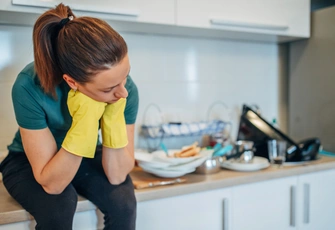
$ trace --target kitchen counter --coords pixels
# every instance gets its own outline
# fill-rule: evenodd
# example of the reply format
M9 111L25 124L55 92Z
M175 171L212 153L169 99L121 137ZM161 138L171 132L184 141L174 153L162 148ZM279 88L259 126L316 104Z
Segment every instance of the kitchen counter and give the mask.
M171 185L145 189L136 190L135 192L138 203L139 202L176 196L223 188L244 184L291 176L304 174L331 169L335 169L335 158L323 156L319 160L309 163L293 166L285 166L281 168L271 166L268 168L263 170L252 172L239 172L222 169L219 173L207 175L202 175L193 173L183 176L187 181L181 184ZM29 220L33 218L9 196L1 181L0 186L0 225ZM154 179L160 179L143 171L137 167L130 173L133 180ZM77 212L92 210L97 208L93 204L84 198L79 196Z
M138 202L169 197L204 191L217 189L250 183L285 177L310 173L320 171L331 169L335 169L335 158L331 157L323 156L320 159L313 162L294 166L286 166L279 168L275 166L271 166L266 169L252 172L240 172L223 169L217 174L203 175L193 173L184 176L187 180L187 182L182 184L137 190L136 191L136 196ZM133 179L142 178L157 178L146 173L139 168L135 168L131 175Z

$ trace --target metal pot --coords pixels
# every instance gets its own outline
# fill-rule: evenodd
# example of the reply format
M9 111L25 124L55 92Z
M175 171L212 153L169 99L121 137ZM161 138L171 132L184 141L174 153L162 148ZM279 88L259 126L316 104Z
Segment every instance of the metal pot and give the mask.
M213 157L206 160L206 161L199 166L197 167L195 172L199 174L211 174L219 172L221 169L221 163L223 160L223 158L221 157Z

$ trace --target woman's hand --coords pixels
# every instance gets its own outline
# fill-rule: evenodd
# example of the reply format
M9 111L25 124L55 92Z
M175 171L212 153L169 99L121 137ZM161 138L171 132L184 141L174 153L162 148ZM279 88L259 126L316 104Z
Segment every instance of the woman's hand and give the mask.
M69 111L72 118L72 124L61 146L67 151L75 155L89 158L93 158L96 148L98 133L99 124L99 120L104 112L105 110L106 103L96 101L78 91L70 90L68 94L68 98L67 102Z
M116 149L123 148L128 145L128 140L124 112L126 104L126 98L121 98L116 102L112 104L108 104L105 109L104 113L101 119L102 145L105 147Z
M103 146L102 164L106 175L110 183L116 185L122 183L126 178L126 177L133 168L135 163L134 156L134 140L135 124L130 124L126 126L127 133L128 139L128 144L125 148L114 149Z
M126 125L124 114L126 103L126 98L121 98L115 103L107 105L104 113L101 120L101 126L103 145L103 149L102 164L106 175L110 183L116 185L121 183L125 180L128 173L133 169L134 165L134 124L130 125Z

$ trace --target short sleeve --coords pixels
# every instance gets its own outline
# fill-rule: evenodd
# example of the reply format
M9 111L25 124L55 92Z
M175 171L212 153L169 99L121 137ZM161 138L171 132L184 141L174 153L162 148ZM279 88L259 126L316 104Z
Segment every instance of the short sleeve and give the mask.
M37 91L41 91L40 87L36 85L32 77L24 73L20 73L17 78L13 86L12 91L12 100L15 114L18 125L23 128L30 129L42 129L47 127L47 121L46 123L45 113L40 103L41 99Z
M139 103L139 98L138 91L137 87L130 76L127 77L127 82L125 86L128 92L127 102L126 104L125 113L124 111L125 116L126 124L133 124L135 123L138 111Z

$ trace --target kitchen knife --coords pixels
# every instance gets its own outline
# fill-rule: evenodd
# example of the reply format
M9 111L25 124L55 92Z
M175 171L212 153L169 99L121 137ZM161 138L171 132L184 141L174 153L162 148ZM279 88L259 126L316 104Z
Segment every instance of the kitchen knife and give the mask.
M176 179L164 180L146 181L139 181L133 180L133 182L135 189L151 188L152 187L163 186L168 185L181 183L186 182L186 179L184 178L174 178Z

